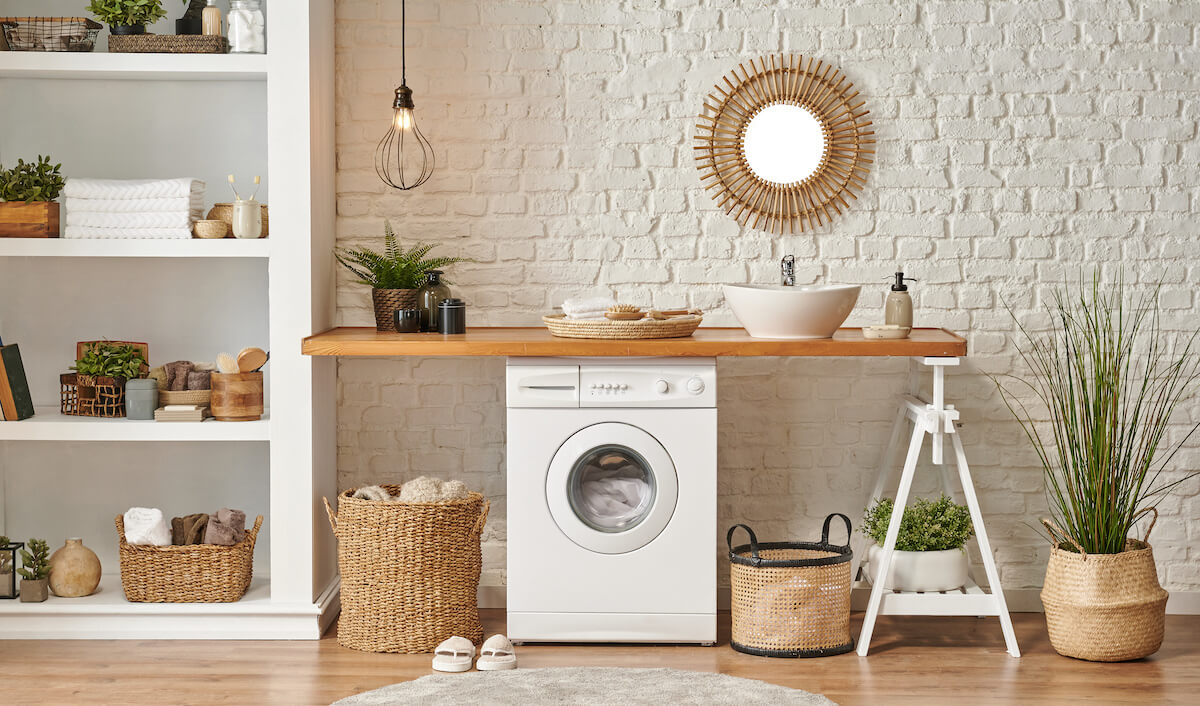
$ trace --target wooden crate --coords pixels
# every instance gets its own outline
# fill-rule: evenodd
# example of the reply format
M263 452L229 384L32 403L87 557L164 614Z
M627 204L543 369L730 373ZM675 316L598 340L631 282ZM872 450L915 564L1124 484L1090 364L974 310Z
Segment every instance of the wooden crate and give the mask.
M60 204L56 202L0 202L0 237L55 238L59 237L60 213Z

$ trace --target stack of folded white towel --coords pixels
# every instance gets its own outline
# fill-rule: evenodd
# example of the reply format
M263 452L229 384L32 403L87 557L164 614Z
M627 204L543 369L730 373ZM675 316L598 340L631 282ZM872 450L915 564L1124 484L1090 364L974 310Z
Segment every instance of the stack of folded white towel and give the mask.
M605 319L604 313L611 307L615 305L615 301L610 297L599 296L587 298L574 298L565 300L561 307L566 319L575 320L590 320Z
M192 225L203 216L205 182L188 178L153 180L126 180L69 178L63 191L66 214L65 238L92 239L187 239L192 237Z

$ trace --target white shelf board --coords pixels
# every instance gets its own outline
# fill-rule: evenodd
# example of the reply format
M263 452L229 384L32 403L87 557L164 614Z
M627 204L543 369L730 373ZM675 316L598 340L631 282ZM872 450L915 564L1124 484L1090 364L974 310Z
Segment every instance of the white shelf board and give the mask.
M316 604L289 604L272 601L269 579L257 578L240 601L229 603L136 603L125 600L119 574L105 574L96 593L84 598L61 598L51 595L46 602L22 603L18 599L0 600L0 639L314 639L319 636L318 620L323 608Z
M8 52L0 52L0 78L155 80L173 81L188 80L232 80L265 81L267 73L267 56L260 54L163 54L141 53L67 52Z
M141 257L158 258L169 257L248 258L269 258L270 239L243 240L231 238L219 239L162 240L144 239L76 239L50 238L0 238L0 256L23 257Z
M261 420L244 422L221 422L210 419L203 422L162 422L61 415L58 407L36 407L34 417L19 421L0 421L0 441L118 441L125 442L148 441L174 442L185 441L270 441L269 415L265 413Z

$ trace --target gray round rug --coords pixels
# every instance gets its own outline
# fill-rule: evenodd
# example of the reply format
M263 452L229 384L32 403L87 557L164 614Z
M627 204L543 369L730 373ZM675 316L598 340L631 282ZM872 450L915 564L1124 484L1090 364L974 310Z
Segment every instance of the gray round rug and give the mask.
M633 706L638 705L695 704L741 706L756 704L819 706L837 706L824 696L758 681L719 674L666 669L576 668L517 669L505 672L470 672L459 674L436 674L366 692L337 701L334 706L389 706L393 704L483 704L503 706L529 706L533 704L572 704Z

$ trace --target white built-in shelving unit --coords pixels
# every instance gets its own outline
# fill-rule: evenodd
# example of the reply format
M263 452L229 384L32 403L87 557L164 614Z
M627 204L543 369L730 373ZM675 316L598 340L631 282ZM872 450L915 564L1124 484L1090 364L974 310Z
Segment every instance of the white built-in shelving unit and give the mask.
M20 346L38 413L28 421L0 423L0 535L45 537L55 549L68 536L79 536L101 556L105 574L98 593L78 600L52 597L43 604L0 600L0 638L217 639L316 639L336 614L339 599L331 536L318 511L321 497L335 494L334 362L300 355L300 338L332 326L334 202L333 69L333 0L292 0L268 4L268 55L108 54L102 41L95 53L0 53L0 164L49 153L68 176L123 178L195 176L208 182L207 204L230 200L223 174L236 172L243 185L256 173L265 177L259 199L269 204L271 237L259 241L0 239L0 337ZM162 423L63 416L57 408L58 376L72 363L74 341L103 337L148 342L153 364L179 359L210 360L219 352L255 344L271 350L266 393L268 413L257 423ZM168 516L231 506L266 518L256 549L254 585L240 602L223 604L147 604L126 602L121 588L113 518L131 505L160 506ZM15 0L14 15L75 15L80 11L73 0ZM169 19L153 31L167 32Z

